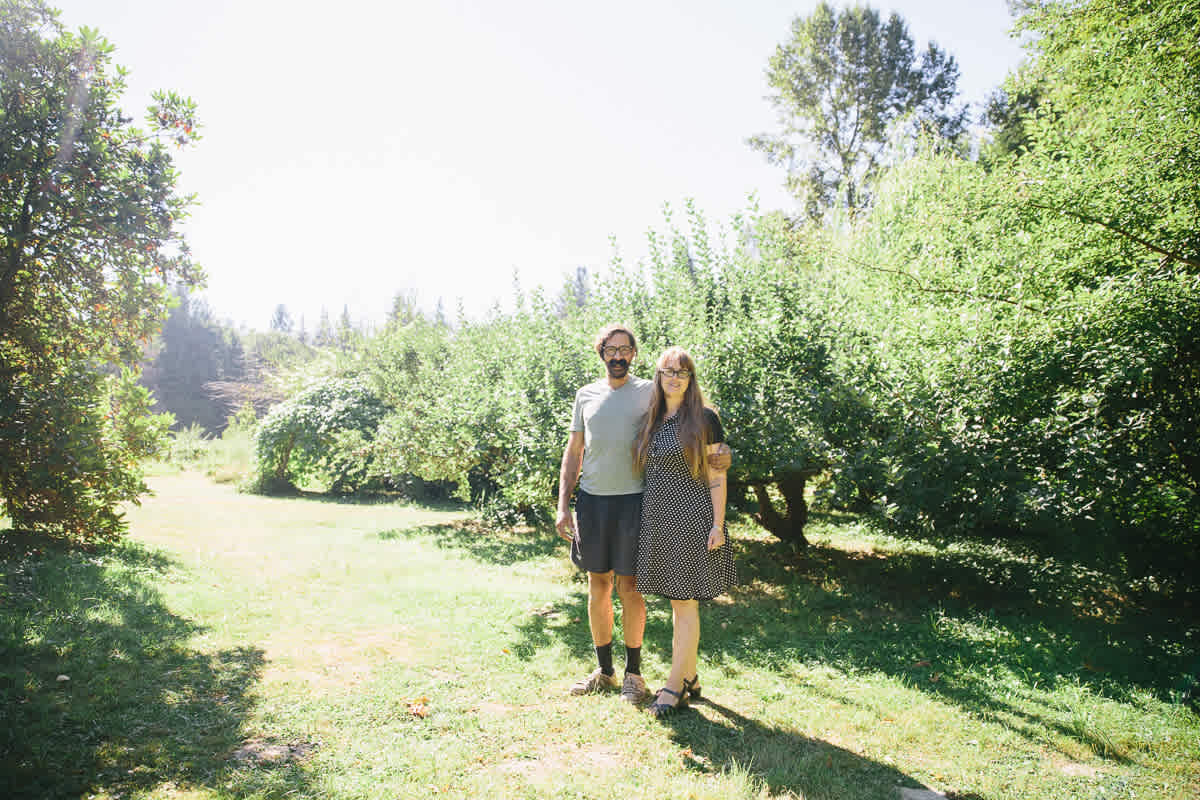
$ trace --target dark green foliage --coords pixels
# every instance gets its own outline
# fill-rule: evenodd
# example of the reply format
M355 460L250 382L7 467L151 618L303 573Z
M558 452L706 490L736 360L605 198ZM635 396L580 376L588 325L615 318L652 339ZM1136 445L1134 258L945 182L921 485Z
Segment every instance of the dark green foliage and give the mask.
M0 474L0 490L5 498L6 512L17 530L53 533L81 541L112 539L124 531L123 514L117 509L122 502L133 500L146 491L137 463L158 451L170 422L169 415L150 416L150 393L138 384L136 373L124 368L118 375L106 377L87 367L77 366L50 377L17 376L0 400L0 413L7 422L0 432L0 451L5 455L5 468Z
M137 460L155 447L166 425L144 418L150 399L132 388L130 374L105 379L122 365L134 365L166 312L168 279L190 286L201 279L176 226L186 215L190 199L175 193L176 174L166 142L183 145L196 137L193 103L172 93L158 93L147 117L150 132L132 127L119 108L125 73L111 62L113 48L94 29L72 34L62 29L52 11L36 0L1 0L0 5L0 462L4 469L0 482L7 512L18 526L55 531L79 539L112 537L123 529L116 507L143 491Z

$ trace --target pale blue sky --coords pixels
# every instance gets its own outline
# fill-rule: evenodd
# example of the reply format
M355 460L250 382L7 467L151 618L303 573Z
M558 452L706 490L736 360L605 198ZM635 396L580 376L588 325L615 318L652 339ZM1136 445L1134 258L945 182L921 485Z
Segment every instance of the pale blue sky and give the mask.
M661 206L691 197L712 219L725 220L755 191L763 208L791 207L778 172L745 144L746 137L773 128L763 68L795 16L809 13L816 1L616 0L600 5L544 0L486 0L307 3L302 0L53 0L68 27L95 26L117 46L116 60L131 70L126 110L139 118L153 88L174 89L197 100L205 139L178 157L183 189L200 195L186 230L195 256L210 275L206 295L218 316L263 329L278 302L313 329L322 306L335 318L347 304L354 319L379 324L397 291L414 291L428 308L441 296L452 313L459 297L472 315L510 297L514 268L525 285L557 286L577 265L603 271L610 259L609 237L614 235L628 262L643 256L646 229L661 225ZM979 103L1023 55L1006 31L1012 25L1003 0L901 0L873 5L902 14L920 47L932 38L958 58L962 99Z

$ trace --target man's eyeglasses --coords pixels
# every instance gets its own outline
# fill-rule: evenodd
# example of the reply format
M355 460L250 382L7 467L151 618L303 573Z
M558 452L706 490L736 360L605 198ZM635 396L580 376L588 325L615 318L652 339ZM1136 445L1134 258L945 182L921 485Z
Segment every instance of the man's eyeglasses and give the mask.
M617 356L618 354L627 358L634 352L634 348L631 346L624 346L618 347L610 346L604 348L602 352L605 358L612 358Z
M692 372L685 369L660 369L659 372L663 377L671 378L690 379Z

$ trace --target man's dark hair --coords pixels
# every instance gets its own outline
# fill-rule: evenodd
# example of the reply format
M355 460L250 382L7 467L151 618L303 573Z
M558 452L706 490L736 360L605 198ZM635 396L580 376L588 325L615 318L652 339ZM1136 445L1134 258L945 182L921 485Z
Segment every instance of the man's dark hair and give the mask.
M618 324L610 324L601 329L595 340L595 348L598 354L603 358L603 351L609 339L614 335L619 333L623 333L629 337L630 344L635 351L637 350L636 338L633 333L628 327Z

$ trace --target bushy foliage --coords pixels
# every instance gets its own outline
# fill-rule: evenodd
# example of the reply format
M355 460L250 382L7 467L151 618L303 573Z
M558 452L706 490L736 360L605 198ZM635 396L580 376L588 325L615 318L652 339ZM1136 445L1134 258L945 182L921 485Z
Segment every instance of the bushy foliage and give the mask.
M365 444L373 438L385 410L375 392L358 379L330 378L316 382L271 410L259 424L255 438L257 465L251 490L266 493L289 491L310 480L326 480L332 493L352 492L364 485L370 466L370 453Z
M875 508L896 525L954 535L1041 534L1116 552L1132 567L1187 573L1200 551L1200 444L1195 421L1200 418L1200 239L1200 3L1090 1L1030 4L1021 24L1037 33L1030 62L1007 83L1000 142L977 162L932 140L880 173L866 213L827 216L822 226L756 212L715 229L690 205L681 230L669 211L663 229L650 234L647 262L628 266L617 253L604 275L573 274L553 297L516 288L512 310L449 326L406 311L382 335L352 348L358 367L330 370L370 386L378 405L351 424L332 424L318 412L334 402L303 391L263 422L260 478L285 482L297 443L351 486L437 482L476 502L497 520L538 517L552 508L574 391L604 374L591 339L606 322L627 322L640 339L633 373L650 377L656 356L669 345L686 346L698 363L700 385L718 406L735 453L731 486L764 525L782 539L804 544L805 492L819 475L819 499L836 507ZM300 458L300 475L317 470L312 455Z
M150 393L137 383L137 374L128 368L108 377L88 368L65 369L45 384L19 375L0 401L0 409L10 423L0 429L0 445L7 460L0 476L6 511L15 529L63 535L81 543L114 539L124 531L123 513L118 510L120 503L134 501L146 491L138 463L157 452L171 422L170 415L150 415Z
M195 109L191 101L171 93L158 93L146 119L149 130L134 128L119 106L125 72L112 64L113 47L95 31L65 32L54 12L39 0L0 1L0 465L0 491L14 524L88 540L116 536L124 528L117 507L144 491L138 459L157 448L165 417L148 417L149 396L132 385L126 366L134 365L166 312L168 279L190 286L201 280L178 229L191 200L176 193L177 176L167 144L184 145L196 137Z
M1200 541L1196 421L1200 415L1196 327L1200 309L1200 138L1200 58L1192 45L1200 28L1200 4L1041 3L1023 22L1039 33L1034 60L1007 88L1038 100L1019 123L1026 144L983 165L930 150L891 171L881 183L877 205L849 239L842 267L858 274L845 284L862 327L877 334L884 381L901 404L880 396L875 405L889 432L874 458L886 467L881 506L895 522L947 531L1003 533L1021 530L1080 540L1121 553L1133 567L1186 570Z
M480 322L461 320L452 337L445 327L421 320L393 331L387 346L401 380L392 380L386 395L396 405L382 426L376 446L379 465L393 476L413 475L427 481L450 481L457 484L459 496L494 505L498 493L517 514L534 517L545 512L557 481L557 463L561 457L573 392L588 379L585 367L588 345L563 319L553 315L543 294L535 292L510 315L499 314Z
M591 344L597 329L614 320L629 323L640 340L633 372L650 378L659 352L678 343L691 350L701 369L701 384L720 408L736 453L734 478L742 488L755 488L763 523L781 537L803 543L805 481L832 464L835 454L849 447L864 419L855 389L843 377L853 360L834 356L849 348L846 328L831 321L803 268L789 261L781 218L739 219L714 242L705 219L689 205L686 232L674 226L668 209L665 230L651 234L651 255L644 269L628 269L618 255L607 274L597 277L585 303L554 303L541 290L516 293L512 314L497 313L482 321L462 320L454 332L424 322L394 329L377 350L385 396L392 408L374 444L378 469L457 483L460 495L478 502L496 519L546 516L552 511L575 390L603 375L603 367ZM785 509L772 507L775 490L784 496ZM577 297L579 275L563 291Z

